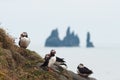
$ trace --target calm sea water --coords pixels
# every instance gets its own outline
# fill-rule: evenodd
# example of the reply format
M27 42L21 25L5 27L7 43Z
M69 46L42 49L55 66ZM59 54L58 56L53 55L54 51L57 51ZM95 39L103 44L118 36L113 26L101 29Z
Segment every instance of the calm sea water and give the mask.
M111 47L107 48L108 47L104 48L80 48L76 47L72 48L55 48L51 47L53 48L38 48L40 49L35 48L34 50L40 55L41 55L43 58L45 54L49 53L51 49L55 49L57 53L56 52L56 56L60 57L65 59L66 63L68 66L68 70L70 70L76 73L77 71L77 67L79 63L83 63L86 66L92 70L93 70L94 73L91 75L89 76L94 77L99 80L120 80L119 74L120 68L120 48L109 48Z

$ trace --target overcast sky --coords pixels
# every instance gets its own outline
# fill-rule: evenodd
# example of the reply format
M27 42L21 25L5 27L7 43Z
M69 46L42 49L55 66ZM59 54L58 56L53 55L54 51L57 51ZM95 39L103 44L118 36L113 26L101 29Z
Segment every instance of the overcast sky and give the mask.
M91 34L91 40L94 44L96 46L112 46L112 45L120 47L120 1L118 0L0 0L0 20L1 24L0 27L2 27L7 30L10 34L17 38L16 40L18 40L18 38L21 32L25 31L28 32L29 36L31 39L31 46L34 45L38 45L41 47L43 47L45 43L46 38L50 35L52 29L54 29L58 28L60 38L63 39L64 35L65 37L65 32L68 26L72 27L71 28L71 32L74 31L79 37L81 42L80 46L85 46L86 36L87 31L89 31Z

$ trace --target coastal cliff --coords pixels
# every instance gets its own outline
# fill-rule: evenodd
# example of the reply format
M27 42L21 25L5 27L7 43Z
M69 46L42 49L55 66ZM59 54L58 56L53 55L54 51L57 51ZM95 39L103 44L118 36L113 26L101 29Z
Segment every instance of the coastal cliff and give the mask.
M32 51L28 49L20 48L19 46L15 45L14 40L12 37L7 34L6 33L3 29L0 29L0 80L97 80L94 78L84 78L71 71L69 71L65 69L61 69L59 66L55 65L55 71L50 72L42 69L42 68L38 67L44 62L44 59L34 51Z

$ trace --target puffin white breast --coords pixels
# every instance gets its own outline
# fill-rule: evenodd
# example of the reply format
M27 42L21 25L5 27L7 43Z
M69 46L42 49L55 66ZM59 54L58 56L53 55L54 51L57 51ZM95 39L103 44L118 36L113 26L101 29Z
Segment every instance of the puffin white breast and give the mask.
M21 37L19 42L19 46L23 48L27 48L30 43L30 39L26 37Z
M53 65L56 61L56 56L54 56L50 58L48 65L48 67L52 67Z

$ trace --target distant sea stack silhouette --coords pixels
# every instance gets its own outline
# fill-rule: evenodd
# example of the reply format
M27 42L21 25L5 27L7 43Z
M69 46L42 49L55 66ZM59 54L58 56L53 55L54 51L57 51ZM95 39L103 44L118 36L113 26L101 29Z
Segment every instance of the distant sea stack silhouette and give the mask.
M63 46L79 46L80 41L78 36L74 34L74 30L71 34L70 31L70 27L68 27L66 34L66 35L63 40L62 42Z
M90 41L91 35L90 37L90 32L87 32L87 33L86 46L87 48L94 47L93 43Z
M59 36L58 29L54 29L56 30L52 30L51 34L47 39L45 43L45 46L53 47L57 47L61 46L61 42L62 43L60 39L59 40Z
M45 43L45 47L75 47L79 46L80 42L79 37L78 36L74 34L74 32L71 33L70 31L70 27L68 27L66 32L66 36L62 39L64 40L60 40L59 36L58 29L52 30L51 35L47 38Z

